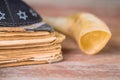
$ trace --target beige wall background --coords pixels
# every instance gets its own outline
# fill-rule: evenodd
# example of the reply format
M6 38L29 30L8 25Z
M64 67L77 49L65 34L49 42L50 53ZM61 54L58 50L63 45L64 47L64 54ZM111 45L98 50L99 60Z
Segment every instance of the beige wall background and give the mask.
M62 6L60 7L65 6L85 6L83 5L90 6L101 6L102 7L103 6L114 7L114 5L120 6L120 0L23 0L26 2L31 5L38 5L36 6L43 5L49 5Z

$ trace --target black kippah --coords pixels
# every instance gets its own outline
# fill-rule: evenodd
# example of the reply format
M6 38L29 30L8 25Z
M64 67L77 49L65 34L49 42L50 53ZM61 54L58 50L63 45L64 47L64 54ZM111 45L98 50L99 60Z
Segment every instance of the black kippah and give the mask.
M0 27L5 26L3 27L8 27L12 26L17 27L22 26L29 25L43 21L42 20L42 19L34 10L21 0L0 0Z

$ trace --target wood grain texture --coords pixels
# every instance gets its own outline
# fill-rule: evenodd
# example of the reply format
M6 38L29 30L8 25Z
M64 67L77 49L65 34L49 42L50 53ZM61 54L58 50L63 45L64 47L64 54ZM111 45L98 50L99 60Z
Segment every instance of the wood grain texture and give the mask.
M62 62L51 64L38 65L24 66L17 67L3 68L0 69L0 80L120 80L120 5L118 5L108 6L103 4L104 6L101 5L97 6L96 5L90 6L86 5L78 6L66 6L68 7L62 6L47 5L43 4L45 5L33 6L42 16L54 16L67 15L75 13L82 11L85 11L90 12L96 15L104 21L105 21L110 28L113 34L112 38L108 44L98 55L92 56L88 56L83 54L79 49L74 40L67 38L67 39L63 44L63 51L64 59Z

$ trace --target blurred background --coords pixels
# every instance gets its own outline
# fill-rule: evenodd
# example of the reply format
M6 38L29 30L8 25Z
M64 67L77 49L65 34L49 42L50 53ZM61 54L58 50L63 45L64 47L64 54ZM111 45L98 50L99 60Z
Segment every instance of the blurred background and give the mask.
M94 13L97 13L98 16L99 14L103 16L107 16L105 15L112 16L118 16L120 12L119 11L120 4L120 0L23 0L25 1L29 4L35 8L40 9L41 13L41 14L46 15L58 15L62 13L62 15L74 13L82 11L86 11ZM55 12L52 11L57 11Z
M108 6L119 5L120 4L120 0L23 0L31 4L36 5L50 5L63 6L85 6L83 5L90 6Z

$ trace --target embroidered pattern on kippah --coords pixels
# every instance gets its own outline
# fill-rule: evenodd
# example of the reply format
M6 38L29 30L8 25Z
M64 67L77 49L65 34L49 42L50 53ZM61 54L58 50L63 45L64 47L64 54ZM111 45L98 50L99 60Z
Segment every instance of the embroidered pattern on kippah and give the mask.
M16 14L18 15L20 19L26 20L28 17L24 11L23 13L20 9L19 12Z
M36 12L31 9L29 11L32 15L33 16L37 17L38 16Z
M2 13L0 10L0 20L5 19L7 19L5 17L5 13Z

